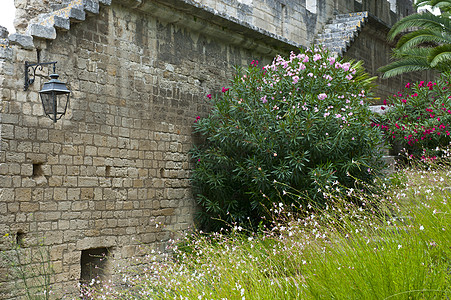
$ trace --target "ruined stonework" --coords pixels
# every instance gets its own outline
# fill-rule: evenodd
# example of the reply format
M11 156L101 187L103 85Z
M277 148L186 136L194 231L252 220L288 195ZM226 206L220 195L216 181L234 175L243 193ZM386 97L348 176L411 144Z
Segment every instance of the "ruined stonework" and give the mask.
M235 65L248 65L254 58L266 64L277 54L286 54L300 47L308 47L337 15L355 12L367 12L364 22L352 28L352 37L344 48L343 55L363 59L372 72L387 62L389 48L378 26L388 28L400 17L411 12L411 2L406 0L386 1L376 7L372 1L328 0L78 0L72 1L16 0L16 34L0 36L0 108L0 233L3 237L0 250L9 250L12 243L22 246L21 254L36 254L37 249L48 249L54 271L51 277L52 298L74 298L79 293L78 282L94 277L87 269L93 256L106 254L109 258L106 270L142 254L141 244L163 252L168 241L193 225L195 206L189 183L190 162L188 152L193 143L192 123L197 116L207 116L209 109L206 95L220 93L223 86L228 86ZM36 62L39 56L40 61L57 61L57 72L72 92L68 113L56 123L45 117L38 93L51 71L45 66L28 90L24 91L24 61ZM16 288L4 265L0 265L0 299L16 299L25 291ZM382 90L388 93L393 86L386 85ZM379 53L376 62L370 53Z

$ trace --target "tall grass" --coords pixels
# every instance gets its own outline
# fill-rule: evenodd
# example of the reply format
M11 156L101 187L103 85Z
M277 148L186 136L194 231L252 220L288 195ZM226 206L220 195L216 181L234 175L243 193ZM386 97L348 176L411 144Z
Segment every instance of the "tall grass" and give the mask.
M446 167L436 167L428 170L407 169L392 176L390 180L392 184L381 183L382 194L367 198L353 190L346 190L341 197L329 192L338 188L334 185L323 192L330 197L327 207L320 210L313 207L306 207L302 216L281 204L274 208L275 222L273 227L256 234L245 232L241 227L234 227L229 232L206 235L199 234L174 245L171 254L162 256L155 253L149 253L142 267L137 267L134 273L129 268L122 275L121 285L106 284L100 289L88 291L90 297L101 299L448 299L451 295L451 205L449 199L451 195L451 171ZM350 195L359 200L359 204L352 204L342 199Z

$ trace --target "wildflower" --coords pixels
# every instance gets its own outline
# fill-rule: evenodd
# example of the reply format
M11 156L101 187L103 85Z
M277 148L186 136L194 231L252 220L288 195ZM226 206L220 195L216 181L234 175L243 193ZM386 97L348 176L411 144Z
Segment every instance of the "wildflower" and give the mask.
M212 99L212 95L211 94L207 94L207 98L210 99Z
M346 79L350 80L354 77L350 74L349 74L345 76L346 78Z
M424 230L424 226L422 224L419 228L421 231Z
M230 89L228 88L222 87L222 92L224 93L228 91Z
M327 95L324 93L322 93L318 95L318 99L321 100L323 100L327 98Z
M410 85L412 84L408 83L405 85L405 88L410 88Z
M263 103L267 103L267 97L265 94L261 99L261 100Z
M313 61L316 61L321 59L322 58L320 54L315 54L313 57Z

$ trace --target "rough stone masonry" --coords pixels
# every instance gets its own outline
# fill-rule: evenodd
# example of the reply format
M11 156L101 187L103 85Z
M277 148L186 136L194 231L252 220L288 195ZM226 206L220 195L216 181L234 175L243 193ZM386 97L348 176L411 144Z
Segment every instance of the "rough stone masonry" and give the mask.
M393 23L401 17L412 12L411 0L373 1L333 0L129 0L16 0L16 34L9 35L4 29L0 30L0 142L0 250L13 258L12 245L20 246L19 254L27 268L41 262L32 259L43 249L48 252L53 271L50 279L53 299L71 299L79 293L79 281L88 281L98 275L107 276L112 267L144 254L140 251L141 244L163 252L169 240L192 226L195 204L189 185L190 160L187 153L194 141L192 125L197 115L206 116L210 108L205 95L220 93L222 86L228 86L235 65L248 65L253 58L268 64L276 54L283 54L315 43L328 43L336 54L364 60L370 72L387 63L391 46L386 43L385 34ZM35 82L24 92L24 61L37 62L38 58L42 62L57 61L56 71L72 92L68 113L56 123L45 117L38 93L51 71L46 67L38 71ZM0 269L0 299L18 299L25 293L19 280L14 280L14 274L3 259ZM380 94L391 92L405 79L400 78L389 82L381 81ZM100 271L92 271L99 255L108 257ZM347 33L344 37L333 30L334 26ZM326 28L331 28L329 36L321 35Z

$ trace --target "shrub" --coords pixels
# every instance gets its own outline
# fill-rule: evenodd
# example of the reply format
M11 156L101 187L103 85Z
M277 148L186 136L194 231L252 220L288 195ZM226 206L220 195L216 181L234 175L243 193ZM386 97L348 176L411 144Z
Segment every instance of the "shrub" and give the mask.
M451 109L450 72L441 75L436 82L426 82L407 83L404 90L384 100L384 104L388 107L387 112L383 115L381 123L375 123L374 126L382 128L385 134L392 143L400 145L405 148L411 157L420 157L424 159L440 156L442 152L437 148L443 148L449 145L450 141L451 127Z
M343 186L350 187L355 185L355 179L370 183L381 166L377 146L381 141L380 130L370 126L371 114L366 104L373 79L366 74L360 62L345 62L330 56L326 49L307 49L298 54L292 53L288 59L277 56L271 64L260 69L255 61L247 68L237 68L231 87L224 87L218 97L211 97L213 108L209 117L203 118L197 117L194 125L195 131L203 137L205 142L191 150L194 163L192 182L197 201L200 205L199 221L205 228L214 229L224 226L224 222L257 225L274 201L292 202L289 189L277 188L285 186L301 191L304 197L312 199L318 203L325 202L320 189L337 181Z

